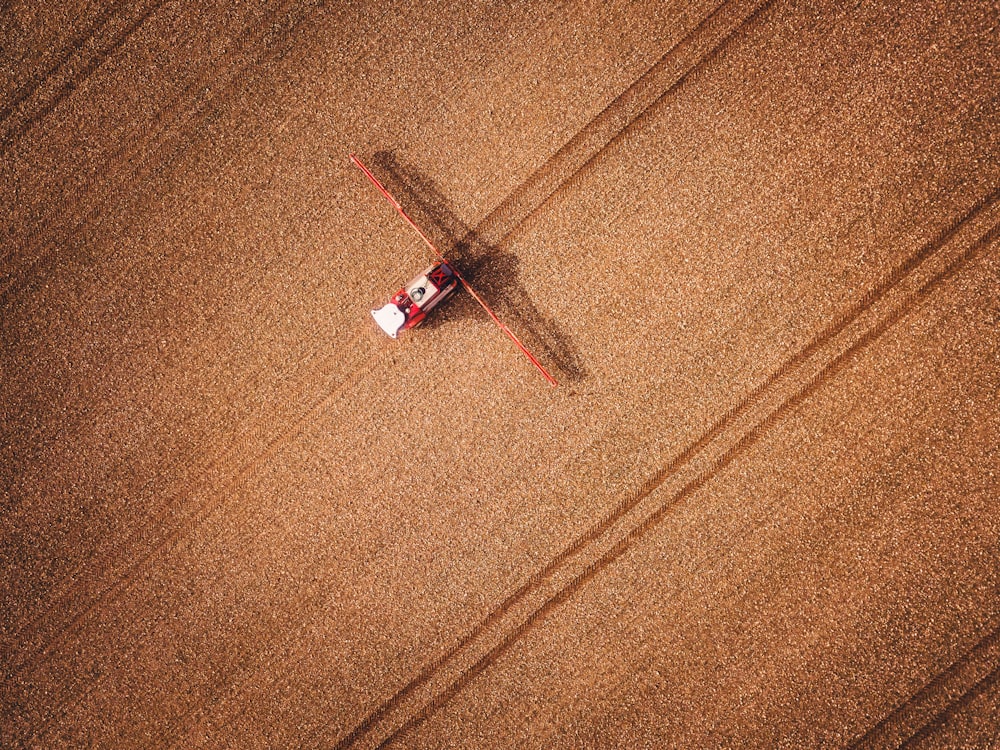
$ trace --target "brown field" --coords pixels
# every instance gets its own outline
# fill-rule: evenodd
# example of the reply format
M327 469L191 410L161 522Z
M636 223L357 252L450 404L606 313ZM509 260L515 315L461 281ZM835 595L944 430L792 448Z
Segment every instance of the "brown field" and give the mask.
M7 748L321 748L1000 747L1000 8L995 1L794 3L787 0L516 2L13 2L0 4L0 200L3 242L0 257L0 571L0 746ZM429 253L347 158L357 151L561 382L553 390L464 292L396 342L381 335L367 313L428 262Z

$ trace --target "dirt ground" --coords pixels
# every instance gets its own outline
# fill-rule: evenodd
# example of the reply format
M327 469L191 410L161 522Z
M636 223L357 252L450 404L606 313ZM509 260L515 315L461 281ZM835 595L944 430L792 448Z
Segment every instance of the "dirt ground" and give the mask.
M797 3L786 0L510 2L29 2L0 4L0 418L0 664L0 745L6 748L321 748L1000 747L1000 9L994 1ZM347 158L357 152L561 382L553 390L464 292L396 342L381 335L367 313L429 262L429 253Z

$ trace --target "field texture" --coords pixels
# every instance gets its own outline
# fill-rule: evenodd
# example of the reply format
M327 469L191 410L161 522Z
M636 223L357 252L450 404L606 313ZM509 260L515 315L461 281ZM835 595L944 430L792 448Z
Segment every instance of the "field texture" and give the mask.
M430 2L14 1L0 4L0 740L2 748L323 748L998 747L1000 741L1000 8L995 1L670 0ZM367 314L431 260L427 250L347 158L356 151L561 383L552 389L464 292L447 301L424 326L390 341Z

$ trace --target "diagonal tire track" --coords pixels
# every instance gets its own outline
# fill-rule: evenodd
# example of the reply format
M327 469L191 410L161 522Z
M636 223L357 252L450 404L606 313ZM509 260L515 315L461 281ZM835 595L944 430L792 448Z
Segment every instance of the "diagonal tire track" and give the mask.
M62 644L83 630L89 617L112 597L118 596L137 580L143 580L141 573L192 532L226 507L238 489L263 466L338 402L358 381L380 368L392 352L387 349L377 353L372 350L377 340L367 331L360 331L347 347L358 350L343 371L347 373L340 378L300 416L283 429L275 429L262 422L256 422L229 451L213 464L194 486L188 489L188 494L194 498L191 508L159 539L138 557L116 560L120 575L94 598L86 609L75 616L41 650L34 652L15 669L15 677L43 661ZM30 739L44 738L54 728L59 717L54 715L31 729ZM84 691L75 697L67 709L83 701L100 686L100 680L91 680ZM262 438L266 441L261 449L250 447Z
M282 36L269 29L274 23L258 24L244 32L235 50L225 58L226 66L207 71L169 100L157 112L148 127L126 139L120 146L109 153L93 171L93 176L60 203L57 237L51 238L53 216L42 217L20 240L9 247L0 265L0 306L6 303L38 266L72 242L82 231L105 213L109 203L114 200L133 202L140 196L129 194L122 199L120 185L148 185L150 175L162 180L178 161L181 148L189 153L204 134L202 118L206 113L237 97L241 86L261 73L261 63L278 47L288 45L290 36L298 32L304 22L323 6L315 0L302 8L292 0L268 9L268 19L293 18ZM186 128L190 130L188 137L181 139L176 136ZM124 37L114 49L119 49L126 42ZM166 0L156 0L160 6Z
M943 726L945 722L952 718L960 711L968 706L974 699L992 689L1000 683L1000 663L995 669L973 685L956 700L939 713L930 721L903 743L902 748L919 747L922 742L930 737Z
M850 747L856 750L903 747L926 736L939 721L988 685L996 682L1000 673L1000 623L994 622L992 629L960 658L946 669L936 675L920 689L870 729Z
M549 198L567 185L578 170L572 165L587 164L639 117L660 101L694 70L700 67L727 43L736 29L745 27L771 0L729 0L714 10L676 45L669 50L642 76L611 103L483 220L474 231L488 236L497 233L508 236ZM153 135L155 139L176 125L175 121L192 122L205 104L198 95L192 102L180 95L169 109L179 111L160 119L162 123ZM231 96L243 72L252 67L252 63L230 66L224 85L213 84L216 91L223 89L223 96ZM32 632L41 618L57 614L57 618L65 617L66 607L57 606L36 618L21 632ZM84 585L73 576L68 576L70 590L59 600L65 603L74 598ZM100 211L100 205L74 227L73 234L82 230ZM244 56L260 44L249 36L244 42ZM15 670L19 672L38 658L33 655L17 663ZM207 464L206 471L217 471L216 467L227 464L223 458ZM122 150L109 163L130 162ZM127 146L134 151L144 147L143 141ZM151 156L142 164L156 164L156 159ZM0 294L0 298L12 288L9 284ZM162 516L169 511L169 503L165 503Z
M667 517L669 511L701 488L839 371L858 353L873 342L968 262L1000 240L1000 189L978 201L973 208L896 268L841 317L837 319L692 444L629 496L607 517L575 541L506 600L446 653L433 662L338 741L331 726L316 745L383 747L406 735L449 701L552 611Z
M287 401L294 403L292 415L269 409L254 417L256 424L251 424L236 441L194 467L196 475L217 474L233 464L227 457L240 450L240 445L252 441L262 445L264 436L275 430L287 417L292 420L302 414L299 408L316 397L312 390L316 382L326 380L341 370L339 359L330 355L309 361L308 371L296 379L296 388L289 391ZM72 604L89 598L88 579L82 565L63 576L50 595L57 603L49 606L19 629L14 641L22 640L23 633L54 632L73 610ZM180 489L170 489L165 498L154 507L148 527L155 530L153 536L173 523L177 515L172 507L173 501L191 491L191 481L181 479ZM120 556L131 547L131 541L147 539L144 529L138 529L125 543L107 551L107 555ZM159 474L148 480L143 489L154 486L163 477ZM170 105L183 108L186 102L185 96L180 96ZM104 571L110 570L108 559L102 558L102 564L95 566ZM252 187L244 184L242 192L247 193ZM168 122L157 132L167 132ZM27 654L35 653L36 649L28 647ZM322 286L323 279L316 279L317 286ZM18 670L22 661L18 661L13 668ZM247 279L244 286L250 285L253 279ZM238 81L234 79L229 82L236 86ZM163 471L169 471L171 466L164 466ZM95 567L92 559L87 566ZM153 164L156 160L150 157L149 162ZM96 215L100 210L96 209L91 214ZM39 624L48 621L44 628ZM63 436L64 441L72 436ZM358 340L359 333L353 339Z
M96 41L116 14L108 13L93 33L71 47L70 53L3 112L0 121L4 129L0 134L0 154L6 153L11 147L55 109L85 80L95 73L105 61L124 45L130 38L167 0L156 0L123 22L124 26L110 32L107 39ZM79 51L80 58L78 66L69 64ZM93 51L84 49L93 46Z
M690 76L710 62L731 40L737 32L752 24L775 0L728 0L719 5L630 86L610 103L539 168L502 203L480 222L474 232L488 245L500 245L592 163L596 158L642 120L659 103L679 89Z
M67 45L61 50L57 60L41 70L37 71L19 86L10 96L9 100L0 111L0 128L27 99L34 97L45 82L60 71L72 58L94 39L96 35L104 29L114 16L127 4L123 1L102 10L94 21L83 30L72 37Z

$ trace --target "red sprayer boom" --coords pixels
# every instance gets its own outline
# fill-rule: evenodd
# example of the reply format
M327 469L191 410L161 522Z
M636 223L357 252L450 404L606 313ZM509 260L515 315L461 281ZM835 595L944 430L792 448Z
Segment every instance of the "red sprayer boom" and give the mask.
M440 252L428 237L408 215L399 203L356 155L351 154L350 159L368 178L402 217L416 232L437 257L448 264L454 271L461 283L474 299L480 304L490 317L538 370L552 386L556 386L557 382L518 338L499 318L452 263Z

